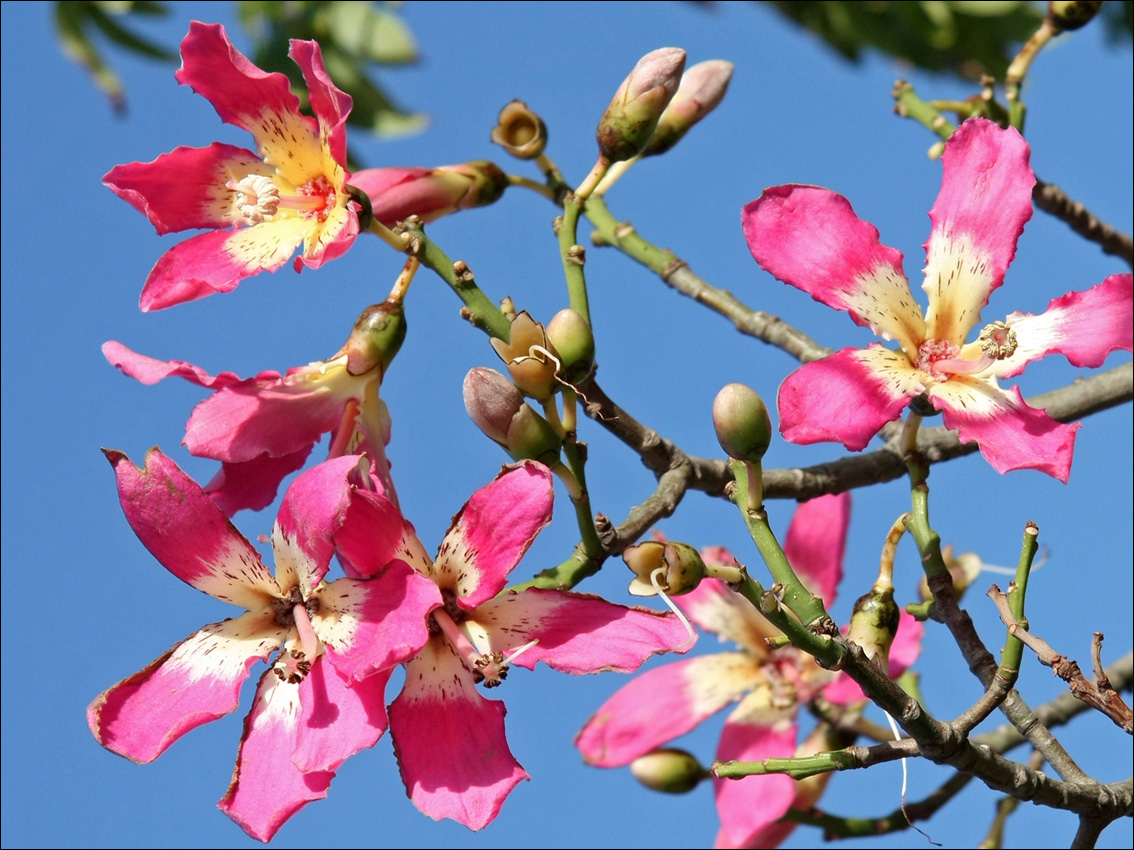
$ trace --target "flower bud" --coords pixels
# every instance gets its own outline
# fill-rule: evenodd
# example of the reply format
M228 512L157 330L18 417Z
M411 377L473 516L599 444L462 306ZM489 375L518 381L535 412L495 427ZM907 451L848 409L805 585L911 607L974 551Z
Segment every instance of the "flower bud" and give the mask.
M513 100L503 108L499 114L497 126L491 131L490 141L501 146L512 156L521 159L534 159L544 152L547 140L547 129L541 117L533 111L521 100Z
M338 354L347 354L347 372L352 375L362 375L378 367L380 376L383 375L399 350L406 335L406 326L402 302L390 300L379 304L372 305L364 310L357 320L349 338Z
M622 558L635 574L628 591L634 596L653 596L657 594L654 582L654 574L659 570L663 571L656 576L657 586L670 595L680 595L693 590L705 575L705 566L697 550L693 547L683 543L648 541L627 548L623 553Z
M636 759L630 765L630 769L635 778L645 786L656 791L675 794L687 793L695 788L707 775L706 771L692 754L676 748L660 748Z
M677 90L685 62L685 52L678 48L661 48L643 56L622 84L600 120L596 135L601 156L611 163L633 158L645 147L654 131L660 117Z
M464 382L463 391L466 408L472 420L484 434L505 448L511 457L517 461L530 459L548 462L558 458L561 447L561 440L549 423L527 405L514 385L499 372L478 366L469 371Z
M846 636L861 647L872 662L889 675L889 651L899 624L900 610L894 599L892 586L880 590L876 588L859 598L854 605L849 628Z
M581 314L569 307L558 312L547 326L547 338L558 354L561 364L561 376L570 383L576 384L589 374L594 360L595 344L591 327Z
M507 186L507 178L503 171L493 163L484 160L434 168L386 168L366 169L353 174L349 183L365 192L371 200L373 218L389 228L416 214L424 222L430 222L450 213L492 203L499 199Z
M506 365L516 387L521 392L542 402L548 399L555 393L559 386L556 376L559 366L559 356L549 341L543 325L535 322L525 310L517 315L510 325L508 342L495 338L490 340L491 345Z
M757 393L743 384L733 383L727 385L717 394L712 407L713 422L719 444L729 457L746 462L759 462L769 447L772 434L771 423L765 404Z
M698 122L716 108L726 93L734 68L733 64L724 60L709 60L695 65L684 73L677 92L663 113L653 135L639 156L646 157L664 153L670 149Z
M1102 7L1102 0L1049 0L1047 16L1058 32L1069 31L1079 29L1091 21Z

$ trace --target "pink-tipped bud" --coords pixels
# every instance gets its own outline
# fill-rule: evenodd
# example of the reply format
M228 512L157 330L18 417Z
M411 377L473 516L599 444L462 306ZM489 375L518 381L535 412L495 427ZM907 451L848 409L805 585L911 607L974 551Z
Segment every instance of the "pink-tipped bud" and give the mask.
M661 792L675 794L687 793L695 788L709 774L693 755L683 750L675 748L660 748L634 760L630 765L631 772L636 779L650 789Z
M734 68L733 63L723 60L710 60L696 64L687 70L683 75L677 92L661 116L653 135L639 156L646 157L664 153L670 149L697 123L717 107L726 93Z
M684 543L649 541L626 548L622 556L625 562L635 575L628 589L633 596L657 596L657 588L671 595L686 594L696 587L705 575L705 565L696 549Z
M637 155L648 143L663 112L677 91L685 63L686 53L678 48L661 48L644 55L623 82L599 122L596 137L601 155L610 163L629 159Z
M364 310L357 320L349 338L338 354L347 354L347 372L352 375L363 375L377 368L382 377L402 345L406 334L406 325L402 302L388 301L380 304L372 305Z
M595 344L593 333L589 324L579 312L569 308L565 308L557 313L547 326L547 338L558 353L561 363L561 377L573 384L579 382L589 374L594 360Z
M469 416L481 431L504 448L514 460L539 460L544 463L558 460L562 442L550 424L527 405L513 383L496 371L478 366L467 374L463 385L464 400Z
M532 159L543 153L547 142L547 129L541 117L533 111L521 100L513 100L502 109L498 117L498 123L491 132L490 139L493 143L500 145L512 156L521 159Z
M765 404L757 393L743 384L731 383L723 388L715 398L712 409L713 422L719 444L729 457L746 462L759 462L769 447L772 434L771 422Z
M350 183L370 196L373 218L387 227L391 227L415 214L426 223L458 211L493 203L500 198L508 184L506 175L499 167L487 161L471 162L434 168L386 168L366 169L353 174Z
M498 339L490 339L491 345L506 365L513 382L519 391L542 402L550 398L560 388L556 375L559 368L559 356L549 341L543 325L536 323L526 311L519 313L511 323L508 342Z

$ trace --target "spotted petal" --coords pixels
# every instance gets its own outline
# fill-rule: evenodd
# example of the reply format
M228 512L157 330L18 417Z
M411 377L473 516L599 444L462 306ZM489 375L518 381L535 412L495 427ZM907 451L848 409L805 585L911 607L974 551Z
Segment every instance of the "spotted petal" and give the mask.
M1017 241L1032 213L1031 192L1036 180L1028 164L1029 146L1014 128L1003 129L987 119L975 118L964 122L946 143L942 157L943 173L941 190L929 214L933 226L926 246L925 290L929 297L926 338L945 340L959 346L964 343L970 330L976 325L991 293L1002 284L1004 275L1015 254Z
M780 280L798 288L830 307L847 312L857 324L867 326L884 339L895 339L912 358L925 335L923 317L910 292L908 282L902 270L902 253L880 243L877 229L857 217L846 198L824 188L801 185L787 185L766 189L760 198L743 207L742 223L748 246L759 265Z
M407 664L405 686L389 710L391 732L406 791L419 810L436 820L451 818L476 831L488 825L498 814L508 794L520 781L530 778L509 751L504 730L505 707L501 701L483 699L462 662L443 639L431 640L420 654Z
M235 528L198 485L157 449L147 452L144 469L136 468L122 452L105 451L115 470L121 503L128 522L146 548L174 575L196 588L215 597L249 609L262 608L280 595L279 585L261 561L259 554Z
M345 166L347 161L346 121L352 107L352 98L333 84L326 69L319 44L315 41L291 40L289 55L301 69L307 88L312 110L318 120L321 136L333 161L324 163L325 173L331 174L334 166Z
M270 610L246 613L237 618L204 627L140 671L116 684L98 696L87 709L88 722L94 736L103 746L138 763L150 763L189 730L230 713L238 706L240 688L255 660L264 659L286 639L287 631L275 622L274 613Z

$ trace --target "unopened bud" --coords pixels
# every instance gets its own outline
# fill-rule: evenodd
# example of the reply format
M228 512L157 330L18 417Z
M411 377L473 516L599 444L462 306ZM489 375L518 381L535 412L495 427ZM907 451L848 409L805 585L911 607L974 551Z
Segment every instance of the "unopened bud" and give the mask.
M380 376L383 375L399 350L406 335L406 325L402 302L392 300L367 307L356 321L350 336L339 353L347 355L347 372L352 375L362 375L378 367Z
M625 562L636 575L629 587L629 593L638 596L657 596L657 588L671 595L683 594L695 589L705 574L705 565L696 549L684 543L649 541L626 548L622 556Z
M772 433L771 423L766 406L758 394L747 386L739 383L727 384L717 395L712 406L713 422L719 444L729 457L746 462L760 462L770 445Z
M620 87L599 122L596 137L601 155L610 163L632 158L646 146L657 125L659 119L677 90L685 62L685 52L678 48L661 48L643 56Z
M594 359L595 343L591 327L581 314L569 307L558 312L547 325L547 338L560 357L562 377L573 385L589 375Z
M707 775L706 771L692 754L676 748L661 748L635 759L630 765L630 769L635 778L645 786L656 791L675 794L687 793L695 788Z
M892 587L880 590L876 588L859 598L854 605L849 628L846 637L861 647L871 661L889 675L889 652L899 623L900 609L894 600Z
M386 168L366 169L352 174L350 183L370 196L373 218L389 228L415 214L424 222L429 222L451 213L492 203L500 198L508 184L506 175L499 167L489 161L475 161L466 163L435 168Z
M528 406L512 382L496 371L478 366L467 373L463 388L465 404L470 417L481 431L504 448L514 460L538 460L546 462L557 459L561 448L561 440L549 423Z
M716 108L726 93L734 68L733 63L723 60L710 60L696 64L683 74L677 92L661 116L653 135L639 156L645 157L661 154L670 149L698 122Z
M556 376L559 366L559 358L554 346L549 343L547 334L542 324L536 323L526 311L518 314L510 325L508 342L495 338L490 340L492 347L504 362L515 385L519 391L542 402L550 398L559 387Z
M1047 16L1058 32L1075 30L1081 28L1092 20L1103 5L1102 0L1052 0L1048 4L1048 11Z
M490 141L501 146L511 155L520 159L532 159L543 153L547 140L547 131L543 120L521 100L513 100L502 109L498 117L498 124L491 132Z

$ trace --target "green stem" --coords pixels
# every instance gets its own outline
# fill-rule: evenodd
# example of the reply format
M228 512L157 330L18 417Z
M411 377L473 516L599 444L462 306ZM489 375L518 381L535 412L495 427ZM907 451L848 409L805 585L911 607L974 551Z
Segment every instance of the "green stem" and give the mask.
M1009 609L1016 620L1027 630L1028 625L1024 612L1026 591L1032 563L1038 550L1038 527L1029 521L1026 526L1015 579L1008 593ZM1009 630L1001 656L1001 661L997 675L1008 683L1009 687L1014 687L1018 676L1023 654L1024 643Z
M747 600L773 625L781 631L788 642L816 658L824 666L837 669L841 664L844 650L825 635L816 634L788 612L779 603L779 598L745 573L739 583L734 586L735 591Z
M912 509L908 524L909 532L916 542L927 578L931 579L935 576L948 573L941 550L940 537L931 527L929 517L929 488L926 480L929 473L929 466L921 454L915 451L906 456L906 465L910 480Z
M771 758L760 761L736 761L714 762L710 771L719 778L736 779L754 775L783 774L799 780L820 774L856 768L857 764L854 754L844 750L790 758Z
M891 91L895 101L894 111L900 116L907 117L917 121L937 135L943 141L948 139L956 129L939 111L918 96L915 92L912 85L903 80L899 80Z
M585 254L577 242L577 233L578 221L582 211L582 203L576 196L568 194L564 202L564 212L558 234L558 239L569 298L570 307L580 314L589 325L591 322L584 270Z

